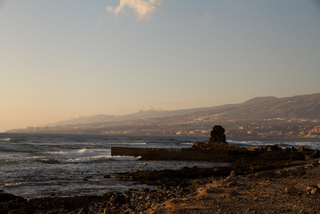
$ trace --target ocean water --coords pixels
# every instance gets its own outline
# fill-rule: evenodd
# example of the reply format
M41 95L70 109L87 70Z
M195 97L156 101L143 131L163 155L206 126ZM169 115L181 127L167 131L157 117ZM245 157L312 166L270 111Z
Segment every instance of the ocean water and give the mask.
M29 198L45 197L51 195L60 196L83 195L101 195L109 191L118 192L124 192L131 188L138 189L148 187L145 185L141 185L131 181L123 181L115 178L115 174L121 172L130 172L142 170L180 169L184 167L206 167L227 166L229 163L201 162L179 161L143 161L136 157L111 156L111 147L115 146L120 147L177 148L190 148L196 141L207 142L208 137L172 136L142 136L120 135L86 135L18 134L0 133L0 192L5 192ZM303 146L313 149L320 149L320 140L264 139L242 138L227 139L228 144L247 147L253 147L277 144L282 147L298 147ZM102 178L109 174L111 178Z

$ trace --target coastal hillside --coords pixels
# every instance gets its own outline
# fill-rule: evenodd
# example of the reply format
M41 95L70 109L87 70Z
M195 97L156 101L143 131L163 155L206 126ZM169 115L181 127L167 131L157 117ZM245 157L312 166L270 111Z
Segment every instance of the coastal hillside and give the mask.
M208 136L209 131L213 125L219 124L226 128L228 136L286 137L295 138L320 138L320 93L281 98L271 97L257 97L240 104L233 104L213 107L170 111L157 111L153 110L145 111L140 111L134 114L119 116L97 115L95 116L64 121L44 127L28 127L27 129L11 130L7 132L38 133L64 133L87 134L120 134L163 135L195 135Z
M222 119L227 120L252 120L271 119L276 118L299 119L320 119L320 93L315 94L307 95L289 97L281 98L270 97L264 98L255 98L245 102L242 105L231 108L227 108L215 112L219 112L223 114ZM216 111L209 111L207 113L213 113Z
M103 114L91 116L86 116L44 125L49 127L56 126L78 124L98 123L119 121L138 120L151 118L180 116L192 114L213 113L219 113L223 114L223 119L242 120L247 119L256 120L272 118L291 118L314 119L320 119L320 93L317 94L305 95L281 98L271 97L259 97L251 99L243 103L237 104L231 104L213 107L188 109L169 111L162 111L150 110L144 111L142 110L136 113L132 114L116 116L114 115L105 115Z

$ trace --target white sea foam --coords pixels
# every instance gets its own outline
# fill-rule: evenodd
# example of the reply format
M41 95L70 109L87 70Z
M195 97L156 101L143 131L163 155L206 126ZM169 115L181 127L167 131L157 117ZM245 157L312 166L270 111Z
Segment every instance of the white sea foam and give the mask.
M114 143L110 143L110 144L115 145L145 145L148 143L144 142L139 142L131 143L133 142L128 143L130 142L124 143L112 142Z
M91 157L110 156L111 152L110 149L90 149L82 148L84 149L69 151L64 151L52 152L48 152L46 153L53 156L68 157L75 157L73 158L80 157Z
M9 142L13 140L10 138L0 138L0 141Z
M137 157L127 156L113 156L112 155L111 160L116 161L135 161L140 159L141 157L142 156Z
M193 145L195 143L187 142L189 143L186 142L184 143L180 143L183 145Z
M103 156L87 157L73 158L67 159L63 159L59 160L61 164L62 163L81 163L98 162L107 162L111 160L112 161L135 161L140 159L141 157L122 156L112 156L108 155L110 156Z
M248 145L263 145L264 143L260 141L236 141L232 140L234 141L228 141L228 143L233 144Z
M99 162L106 162L110 160L111 158L111 156L96 156L94 157L82 157L76 158L62 159L58 161L61 163L65 163L63 164L70 163L82 163Z
M47 152L48 155L54 157L61 163L80 163L99 162L105 162L110 160L111 156L111 150L109 149L90 149L82 148L84 149L75 150L65 151Z
M0 187L13 187L20 186L24 183L20 182L16 182L18 183L7 183L4 185Z

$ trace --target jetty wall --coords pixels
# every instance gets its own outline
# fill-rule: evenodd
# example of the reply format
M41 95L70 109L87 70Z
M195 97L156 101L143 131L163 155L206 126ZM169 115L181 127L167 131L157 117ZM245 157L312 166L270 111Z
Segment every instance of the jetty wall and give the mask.
M205 150L198 150L184 149L178 148L180 149L170 148L139 148L117 147L111 147L111 156L127 156L140 157L144 160L186 160L209 161L222 161L230 158L230 153L226 150L213 151Z

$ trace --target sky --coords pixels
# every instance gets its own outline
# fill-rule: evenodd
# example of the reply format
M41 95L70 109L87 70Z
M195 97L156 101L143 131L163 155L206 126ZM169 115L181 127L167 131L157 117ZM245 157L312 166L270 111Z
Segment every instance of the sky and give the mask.
M240 103L255 97L267 96L286 97L320 92L320 3L316 0L270 0L266 1L248 0L99 0L92 1L82 0L0 0L0 131L31 126L36 126L83 116L100 114L115 115L129 114L148 109L165 110L172 110L216 106L226 104Z

